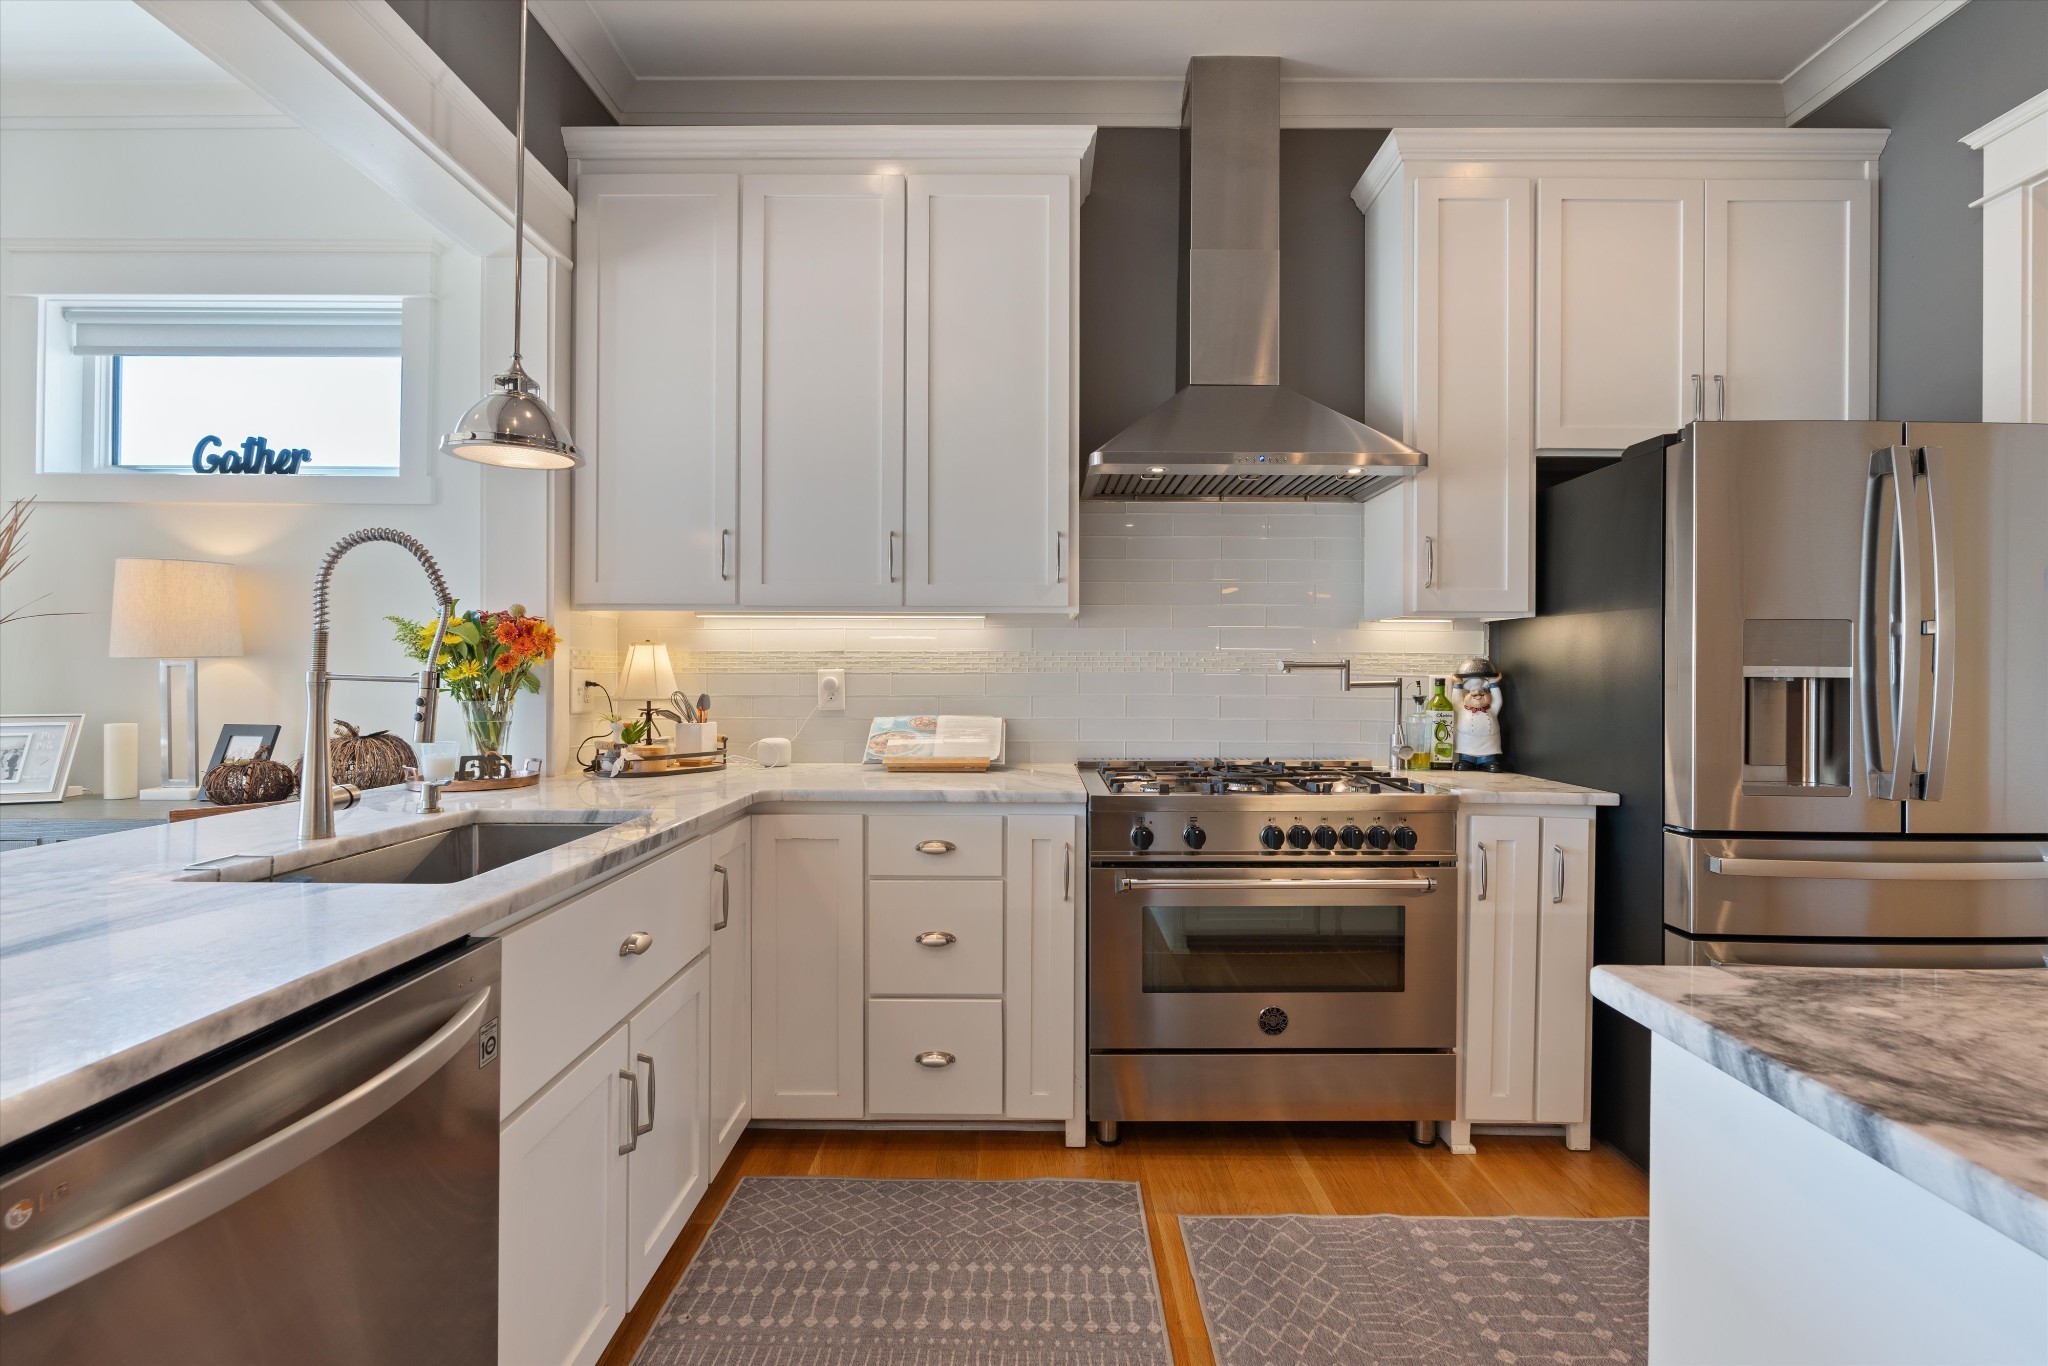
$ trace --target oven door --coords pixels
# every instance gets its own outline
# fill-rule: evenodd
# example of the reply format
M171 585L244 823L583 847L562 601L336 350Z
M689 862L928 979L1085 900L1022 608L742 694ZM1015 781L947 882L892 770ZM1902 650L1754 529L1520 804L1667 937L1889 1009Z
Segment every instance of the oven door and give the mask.
M1456 1038L1458 888L1454 865L1306 868L1266 865L1099 867L1092 869L1089 908L1090 1049L1099 1050L1387 1050L1452 1049Z

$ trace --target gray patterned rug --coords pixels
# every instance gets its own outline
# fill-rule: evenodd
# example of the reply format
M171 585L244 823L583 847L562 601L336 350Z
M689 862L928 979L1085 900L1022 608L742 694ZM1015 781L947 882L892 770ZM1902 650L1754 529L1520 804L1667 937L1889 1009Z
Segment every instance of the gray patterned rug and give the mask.
M1213 1348L1221 1366L1250 1366L1254 1363L1514 1363L1643 1362L1647 1359L1647 1219L1182 1216L1180 1223Z
M883 1180L804 1177L747 1177L740 1182L636 1356L636 1366L729 1363L739 1366L1163 1366L1171 1361L1142 1201L1136 1183L1080 1180Z

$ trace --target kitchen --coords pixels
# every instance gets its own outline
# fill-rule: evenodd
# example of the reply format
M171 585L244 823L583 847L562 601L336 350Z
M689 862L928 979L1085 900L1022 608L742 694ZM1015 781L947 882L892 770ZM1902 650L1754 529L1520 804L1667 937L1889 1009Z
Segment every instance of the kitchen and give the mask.
M1485 5L625 4L596 0L330 6L0 0L6 501L36 498L10 540L0 685L22 755L0 826L0 1348L27 1361L849 1359L1377 1360L1434 1336L1443 1360L1534 1350L1660 1361L2048 1360L2048 1038L2038 676L2048 569L2025 512L2048 501L2031 217L2048 174L2036 4ZM350 405L268 378L180 394L170 365L333 365ZM294 473L195 471L205 436L312 453ZM230 221L210 211L259 174L270 191Z

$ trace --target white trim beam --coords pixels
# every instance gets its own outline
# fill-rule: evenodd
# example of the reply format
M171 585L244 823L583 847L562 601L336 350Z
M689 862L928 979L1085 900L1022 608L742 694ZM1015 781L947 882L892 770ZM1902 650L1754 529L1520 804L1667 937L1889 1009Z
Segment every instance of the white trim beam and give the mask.
M1869 11L1789 73L1782 82L1784 123L1789 127L1862 78L1962 7L1966 0L1879 0Z

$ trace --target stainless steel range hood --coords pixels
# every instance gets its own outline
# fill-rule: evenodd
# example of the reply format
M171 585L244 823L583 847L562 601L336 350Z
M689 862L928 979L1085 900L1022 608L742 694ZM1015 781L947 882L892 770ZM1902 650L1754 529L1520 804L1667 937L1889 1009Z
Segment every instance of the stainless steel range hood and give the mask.
M1336 499L1362 501L1425 466L1426 456L1401 442L1279 384L1279 59L1267 57L1196 57L1188 65L1185 120L1190 130L1188 353L1189 385L1087 457L1083 494L1089 498Z

